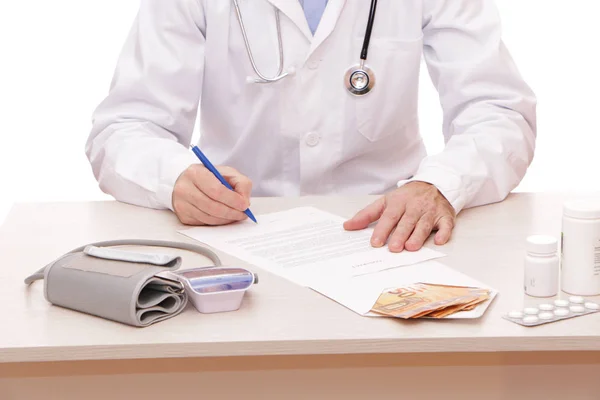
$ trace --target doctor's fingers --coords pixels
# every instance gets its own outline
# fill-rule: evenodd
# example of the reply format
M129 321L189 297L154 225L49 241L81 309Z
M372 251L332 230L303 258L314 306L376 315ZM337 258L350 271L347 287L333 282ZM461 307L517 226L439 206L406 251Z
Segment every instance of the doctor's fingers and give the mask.
M410 237L405 241L404 248L409 251L416 251L420 249L423 245L433 230L434 229L435 217L435 213L425 213L419 220L415 226Z
M214 201L221 203L230 208L240 211L240 212L245 210L249 207L248 200L238 193L227 188L206 168L203 167L197 171L193 178L193 183L201 192Z
M188 193L186 200L204 213L212 217L224 220L233 221L239 221L247 218L243 212L230 207L218 201L214 200L194 186ZM224 189L232 193L232 192L226 188Z
M452 216L441 216L436 224L438 231L435 236L434 241L436 245L442 245L446 244L449 240L453 229L455 224L454 217Z
M385 199L386 198L382 197L369 205L358 212L350 219L344 222L344 229L349 230L358 230L363 229L367 227L372 223L378 220L381 216L385 208Z
M425 217L429 214L425 214L417 208L413 208L407 207L407 211L401 217L395 230L390 237L388 247L391 252L400 252L404 250L407 241L419 223L424 217L426 222L430 217ZM427 226L423 226L419 229L425 230ZM433 221L431 221L429 225L433 225Z
M403 200L391 203L389 201L375 227L372 235L371 242L374 247L379 247L386 243L395 228L397 229L398 224L406 214L406 204Z
M232 223L234 221L227 219L223 219L212 216L199 209L194 205L188 202L183 202L177 215L179 219L183 224L190 225L224 225Z
M224 166L217 167L217 168L221 174L229 183L237 193L250 200L252 188L252 181L246 176L240 173L232 167Z

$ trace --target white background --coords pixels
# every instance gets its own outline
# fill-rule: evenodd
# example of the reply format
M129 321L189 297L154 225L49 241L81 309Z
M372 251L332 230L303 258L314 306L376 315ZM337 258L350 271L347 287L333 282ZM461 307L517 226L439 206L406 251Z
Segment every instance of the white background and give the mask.
M109 199L98 188L84 153L84 144L89 132L91 113L107 92L117 56L137 10L138 0L0 0L0 222L14 201L55 201ZM600 91L600 25L597 17L600 6L594 0L496 0L503 19L504 39L524 76L538 96L538 139L535 160L517 191L596 191L600 189L598 148L600 133L597 123L600 103L596 94ZM443 145L440 129L441 115L436 94L423 67L421 98L422 133L430 152L438 152Z

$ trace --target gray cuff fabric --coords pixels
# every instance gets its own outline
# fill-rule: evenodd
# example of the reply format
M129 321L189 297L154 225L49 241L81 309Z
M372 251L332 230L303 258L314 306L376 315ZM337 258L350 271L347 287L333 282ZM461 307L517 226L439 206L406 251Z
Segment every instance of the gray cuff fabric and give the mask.
M165 272L177 270L181 266L182 260L180 256L105 248L101 246L122 245L144 245L185 249L207 256L217 266L221 265L218 256L208 248L185 243L141 240L121 240L110 242L103 242L80 247L64 255L26 279L24 283L29 284L38 279L45 279L44 296L52 304L141 328L180 314L187 304L188 298L183 286L179 281L169 278Z

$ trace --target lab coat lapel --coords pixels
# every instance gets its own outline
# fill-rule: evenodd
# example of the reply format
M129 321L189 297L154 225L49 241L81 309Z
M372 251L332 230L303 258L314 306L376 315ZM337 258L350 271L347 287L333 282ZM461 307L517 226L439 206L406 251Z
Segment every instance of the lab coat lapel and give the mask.
M306 37L309 41L314 40L307 21L302 6L298 0L266 0L278 9L294 23Z
M309 52L309 56L320 44L324 42L333 31L339 19L347 0L328 0L328 3L322 16L317 29L311 43L311 47Z

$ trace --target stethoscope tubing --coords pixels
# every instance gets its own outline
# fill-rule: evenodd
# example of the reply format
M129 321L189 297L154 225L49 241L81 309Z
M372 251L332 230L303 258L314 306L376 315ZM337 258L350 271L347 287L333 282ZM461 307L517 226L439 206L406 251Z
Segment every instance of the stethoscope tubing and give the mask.
M276 26L277 30L279 55L278 66L278 72L271 78L265 76L259 70L254 59L239 5L238 0L233 1L244 42L252 68L258 77L254 82L259 83L267 83L276 82L286 77L289 73L283 73L284 63L284 54L279 11L275 9ZM346 75L351 77L355 72L362 72L368 79L369 85L364 88L360 88L352 87L352 81L347 81L348 89L352 94L361 95L368 93L371 89L374 83L374 76L372 71L367 67L365 67L365 62L367 58L375 17L377 6L377 0L371 0L368 19L362 47L360 55L360 63L358 67L351 67Z
M256 82L261 83L276 82L288 75L288 73L282 74L284 63L284 57L282 39L280 18L278 10L275 10L276 25L277 31L279 55L278 67L278 71L274 77L270 78L266 77L259 71L252 53L247 34L243 21L242 13L239 7L238 0L233 0L234 5L247 52L249 57L252 68L259 78Z
M367 55L369 47L374 21L377 5L377 0L371 0L371 2L368 22L367 25L363 42L363 46L361 52L360 58L364 61L367 59Z

